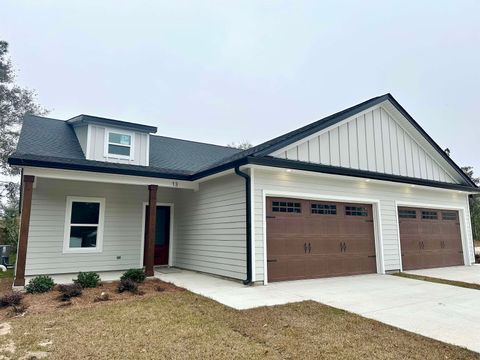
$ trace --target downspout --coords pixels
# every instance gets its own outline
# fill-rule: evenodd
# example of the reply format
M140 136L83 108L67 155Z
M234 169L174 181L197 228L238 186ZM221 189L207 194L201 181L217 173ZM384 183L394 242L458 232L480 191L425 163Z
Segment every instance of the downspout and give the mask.
M246 256L247 278L243 282L244 285L252 285L252 248L251 244L252 234L251 227L252 229L251 218L251 180L250 175L239 170L239 166L235 166L235 173L245 179L246 203Z

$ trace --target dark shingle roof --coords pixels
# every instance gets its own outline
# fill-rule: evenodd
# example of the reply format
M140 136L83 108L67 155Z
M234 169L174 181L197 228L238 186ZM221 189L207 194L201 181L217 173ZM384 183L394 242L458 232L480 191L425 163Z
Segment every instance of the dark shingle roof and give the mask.
M80 168L86 165L96 171L104 168L105 172L119 170L129 170L142 172L146 176L159 174L183 176L193 174L201 168L215 163L240 151L239 149L166 137L150 135L150 167L133 165L110 163L99 161L86 160L73 128L68 122L49 118L27 115L24 120L16 152L12 155L12 159L20 160L43 161L61 167L62 164L76 165Z
M150 136L150 165L193 172L194 173L206 166L210 166L219 161L234 154L241 152L241 150L227 147L190 141L160 136Z
M244 151L227 147L160 136L150 135L150 167L86 160L73 129L69 123L65 121L33 116L29 116L25 118L16 152L9 159L10 164L20 166L37 166L133 175L190 180L198 179L218 172L249 163L268 166L287 166L279 163L280 159L275 159L269 156L272 152L337 123L353 115L388 100L425 138L463 178L464 183L460 185L434 182L416 179L420 185L464 189L473 189L478 192L478 188L473 182L441 149L420 126L389 93L368 100ZM376 174L359 170L356 175L348 169L339 169L351 176L362 176L368 178L377 178L383 180L400 181L394 177L387 174ZM296 166L312 171L339 173L335 167L315 164L304 164L297 162ZM134 124L123 122L123 124Z

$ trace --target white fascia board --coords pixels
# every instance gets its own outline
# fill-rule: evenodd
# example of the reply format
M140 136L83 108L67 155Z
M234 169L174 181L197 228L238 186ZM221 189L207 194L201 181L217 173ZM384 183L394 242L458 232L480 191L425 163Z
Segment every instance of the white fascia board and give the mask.
M464 194L478 194L478 192L461 190L450 189L434 187L390 181L365 178L358 177L324 173L300 170L294 169L280 168L261 165L247 165L247 166L274 172L284 172L288 170L290 173L328 178L333 178L345 180L355 182L365 182L371 184L379 184L391 186L396 187L408 188L423 189L434 191L453 192Z
M36 167L23 167L24 175L31 175L36 177L69 180L120 184L141 185L157 185L160 187L174 188L198 190L198 184L194 182L181 180L136 176L116 174L93 172L70 170L56 169Z

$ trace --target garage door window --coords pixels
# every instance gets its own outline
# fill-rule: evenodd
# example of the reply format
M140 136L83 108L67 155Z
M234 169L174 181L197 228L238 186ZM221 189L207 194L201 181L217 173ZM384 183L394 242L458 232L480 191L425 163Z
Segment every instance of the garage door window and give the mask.
M450 220L454 221L457 220L456 212L442 212L442 219L445 220Z
M399 210L399 217L402 218L406 218L415 219L416 217L416 211L414 210Z
M368 213L367 208L363 207L347 206L345 208L345 214L348 216L368 216Z
M316 203L312 203L311 206L311 213L313 214L317 214L336 215L337 213L337 209L336 205L322 204Z
M294 213L301 213L301 203L295 202L291 202L273 201L272 204L272 212Z
M422 211L422 219L431 220L437 220L438 218L438 213L434 211Z

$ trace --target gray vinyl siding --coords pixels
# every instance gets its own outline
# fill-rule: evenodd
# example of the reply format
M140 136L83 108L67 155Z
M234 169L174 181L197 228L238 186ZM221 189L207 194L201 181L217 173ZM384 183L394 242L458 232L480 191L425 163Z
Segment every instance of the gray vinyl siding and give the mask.
M183 268L244 280L246 272L246 259L245 194L245 181L237 175L227 175L222 177L201 183L197 192L180 192L175 207L175 227L176 228L173 265Z
M71 273L82 271L97 271L120 270L141 266L142 262L141 252L143 219L143 203L148 200L148 191L146 186L123 185L37 178L33 194L30 226L26 265L26 275ZM105 197L105 212L103 246L103 251L99 253L81 254L64 254L63 249L66 203L66 196L95 197ZM158 188L158 202L174 202L175 189Z
M133 160L124 159L110 158L105 156L105 136L106 128L98 125L89 125L91 129L90 149L87 158L91 160L104 161L147 166L149 162L148 155L149 157L149 133L134 132L134 155ZM122 129L117 129L118 132L122 132Z
M84 125L80 126L75 126L74 129L76 135L81 147L84 154L85 156L87 153L87 143L88 131L88 127L87 125Z
M263 196L264 192L273 191L287 194L308 194L314 196L332 196L348 198L361 198L379 201L381 221L380 230L383 241L383 252L385 271L400 270L401 256L399 249L399 236L395 202L404 202L429 204L438 206L453 207L461 207L465 208L464 248L467 252L468 262L473 262L473 246L472 233L468 208L468 195L457 191L431 189L420 187L413 188L408 185L401 186L394 184L372 182L368 183L360 179L348 179L335 176L324 176L295 172L288 173L281 170L267 170L256 168L254 172L254 212L255 252L255 262L256 280L261 282L264 278L264 229Z
M405 176L429 180L453 183L457 182L455 172L450 165L444 165L445 160L438 160L438 153L429 145L422 144L426 139L419 139L417 130L407 131L407 124L401 124L396 120L382 107L377 107L329 129L323 130L301 141L274 152L272 156L294 160L370 171L374 172Z

